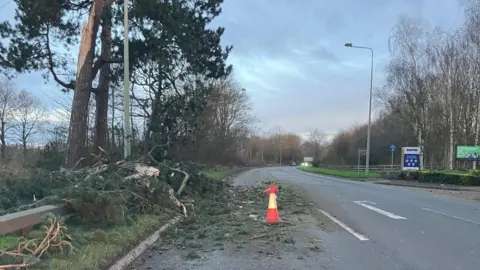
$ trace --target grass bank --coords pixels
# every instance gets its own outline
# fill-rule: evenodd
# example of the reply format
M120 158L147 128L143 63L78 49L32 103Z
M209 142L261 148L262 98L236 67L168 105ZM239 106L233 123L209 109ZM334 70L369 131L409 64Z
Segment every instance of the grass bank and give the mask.
M222 170L217 170L219 171L212 170L208 170L204 171L204 174L209 178L212 180L221 180L228 176L229 175L235 171L232 169L224 169Z
M322 174L327 175L335 176L354 179L359 178L365 179L366 178L376 178L380 177L380 173L376 172L370 172L366 175L365 172L360 172L360 174L357 173L357 171L345 170L337 170L324 168L312 167L300 167L299 169L306 172Z
M68 229L71 233L88 241L88 244L81 247L71 256L65 258L57 257L53 257L48 264L48 269L54 270L75 269L101 269L111 264L118 258L136 246L139 242L147 237L153 232L165 224L171 217L167 215L140 215L131 223L102 230L83 227L72 227Z
M17 241L18 237L17 236L9 235L3 235L5 236L0 236L0 250L3 250L13 246Z
M68 225L66 230L71 239L64 239L73 245L73 250L63 244L63 252L59 252L55 250L54 243L48 248L47 253L52 252L49 256L38 259L24 261L22 256L10 256L6 255L0 256L0 265L18 265L35 263L32 269L38 269L61 270L70 269L74 270L103 269L111 264L117 259L135 247L139 242L147 237L153 232L170 220L171 216L166 214L159 214L153 215L143 214L128 220L124 224L102 229L76 225ZM18 246L24 245L20 243L26 241L20 237L10 236L2 236L0 239L0 249L9 251L15 253ZM40 227L31 231L27 237L31 242L34 239L42 239L46 229ZM29 244L29 247L34 249L33 244Z

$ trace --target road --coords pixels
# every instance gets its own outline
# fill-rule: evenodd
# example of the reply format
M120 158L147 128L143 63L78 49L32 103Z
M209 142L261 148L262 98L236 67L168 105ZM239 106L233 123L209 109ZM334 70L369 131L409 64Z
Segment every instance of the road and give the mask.
M253 184L262 180L271 179L280 182L294 184L306 190L310 199L319 209L324 214L330 218L335 229L326 235L323 244L326 251L323 260L329 269L433 269L437 270L446 269L480 269L480 204L460 199L433 195L400 187L379 185L371 183L354 181L304 172L292 167L254 169L243 174L236 180L242 184Z

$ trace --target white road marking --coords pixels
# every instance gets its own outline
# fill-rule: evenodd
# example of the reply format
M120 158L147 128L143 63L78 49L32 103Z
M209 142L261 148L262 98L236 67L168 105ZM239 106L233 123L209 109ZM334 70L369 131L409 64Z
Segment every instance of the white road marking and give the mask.
M351 228L333 216L326 212L320 209L319 210L320 212L329 218L347 231L353 235L361 241L368 241L369 239L365 236L361 234L356 232Z
M376 205L376 203L375 202L367 201L358 201L356 202L362 203L366 203Z
M355 201L353 202L364 207L371 210L386 216L393 219L406 219L405 217L399 216L389 212L383 210L372 206L367 204L363 201Z
M480 225L480 223L471 220L456 216L449 215L445 213L437 211L427 208L423 208L421 209L427 211L431 212L445 216L456 219L471 223L473 224Z

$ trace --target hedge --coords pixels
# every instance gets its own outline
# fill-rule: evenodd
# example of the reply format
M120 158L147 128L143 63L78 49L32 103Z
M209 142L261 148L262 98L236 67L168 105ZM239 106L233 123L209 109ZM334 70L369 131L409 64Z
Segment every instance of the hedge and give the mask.
M427 183L452 184L450 185L480 185L480 171L467 171L463 172L453 171L386 171L382 173L381 177L388 179L400 180L415 181Z

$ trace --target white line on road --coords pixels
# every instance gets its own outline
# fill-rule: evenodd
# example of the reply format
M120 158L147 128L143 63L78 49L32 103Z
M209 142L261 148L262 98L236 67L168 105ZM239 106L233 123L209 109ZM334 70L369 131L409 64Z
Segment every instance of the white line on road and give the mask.
M365 236L361 234L356 232L351 228L333 216L326 212L320 209L319 210L320 212L329 218L347 231L356 237L361 241L368 241L369 239Z
M376 203L375 202L367 201L358 201L356 202L362 203L366 203L376 205Z
M371 210L386 216L393 219L406 219L405 217L399 216L389 212L383 210L372 206L367 204L363 201L355 201L353 202L364 207Z
M423 210L439 214L445 216L460 220L474 224L479 225L480 225L480 223L467 219L456 216L449 215L445 213L437 211L427 208L422 208Z

